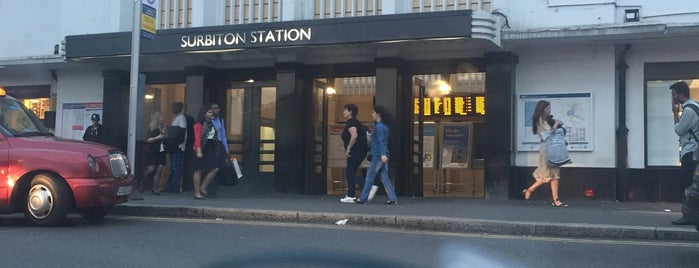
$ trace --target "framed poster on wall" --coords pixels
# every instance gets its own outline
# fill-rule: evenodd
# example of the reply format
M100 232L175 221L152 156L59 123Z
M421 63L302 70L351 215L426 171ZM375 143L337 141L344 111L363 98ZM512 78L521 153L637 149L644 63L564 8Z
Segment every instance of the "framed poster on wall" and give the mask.
M545 100L551 102L551 115L556 119L561 120L566 131L566 139L569 151L592 151L594 147L593 140L593 125L592 94L588 92L586 93L539 94L520 94L517 101L516 124L517 140L516 142L518 151L539 151L540 137L532 133L532 118L536 105L539 100Z
M471 138L472 136L471 132L472 128L470 123L444 123L441 127L440 137L441 135L441 168L465 168L469 167L470 159Z
M81 140L86 129L92 124L91 117L92 114L98 114L102 119L102 103L63 103L62 124L61 123L62 130L62 137L70 139ZM104 122L100 121L101 125Z

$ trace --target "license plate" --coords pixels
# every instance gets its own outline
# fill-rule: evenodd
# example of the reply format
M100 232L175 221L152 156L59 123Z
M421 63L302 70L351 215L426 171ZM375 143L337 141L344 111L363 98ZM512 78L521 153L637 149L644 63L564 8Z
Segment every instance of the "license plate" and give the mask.
M121 188L120 186L117 192L117 196L127 195L131 193L132 189L132 186L122 186Z

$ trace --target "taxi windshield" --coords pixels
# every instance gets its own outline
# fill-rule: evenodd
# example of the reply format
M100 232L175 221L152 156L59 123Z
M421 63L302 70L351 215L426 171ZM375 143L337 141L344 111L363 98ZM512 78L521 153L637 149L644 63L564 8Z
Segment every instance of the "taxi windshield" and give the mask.
M2 98L0 101L0 131L7 137L19 137L42 136L52 136L53 134L45 128L38 118L34 114L18 101L10 98Z

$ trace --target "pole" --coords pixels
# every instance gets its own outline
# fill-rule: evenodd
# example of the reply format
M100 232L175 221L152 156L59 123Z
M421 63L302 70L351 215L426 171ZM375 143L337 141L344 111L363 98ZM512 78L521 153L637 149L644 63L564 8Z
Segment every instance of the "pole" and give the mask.
M142 6L141 0L133 0L133 14L132 37L131 63L130 78L129 104L128 127L128 132L127 155L131 162L131 174L135 176L135 141L137 104L138 98L137 90L138 84L140 45L141 4Z

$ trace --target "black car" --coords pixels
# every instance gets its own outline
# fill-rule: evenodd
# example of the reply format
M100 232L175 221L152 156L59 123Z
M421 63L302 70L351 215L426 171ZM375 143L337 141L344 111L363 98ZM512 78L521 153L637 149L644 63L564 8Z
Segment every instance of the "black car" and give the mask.
M682 207L682 211L684 218L696 226L697 231L699 231L699 177L695 171L692 184L684 190L685 196Z

